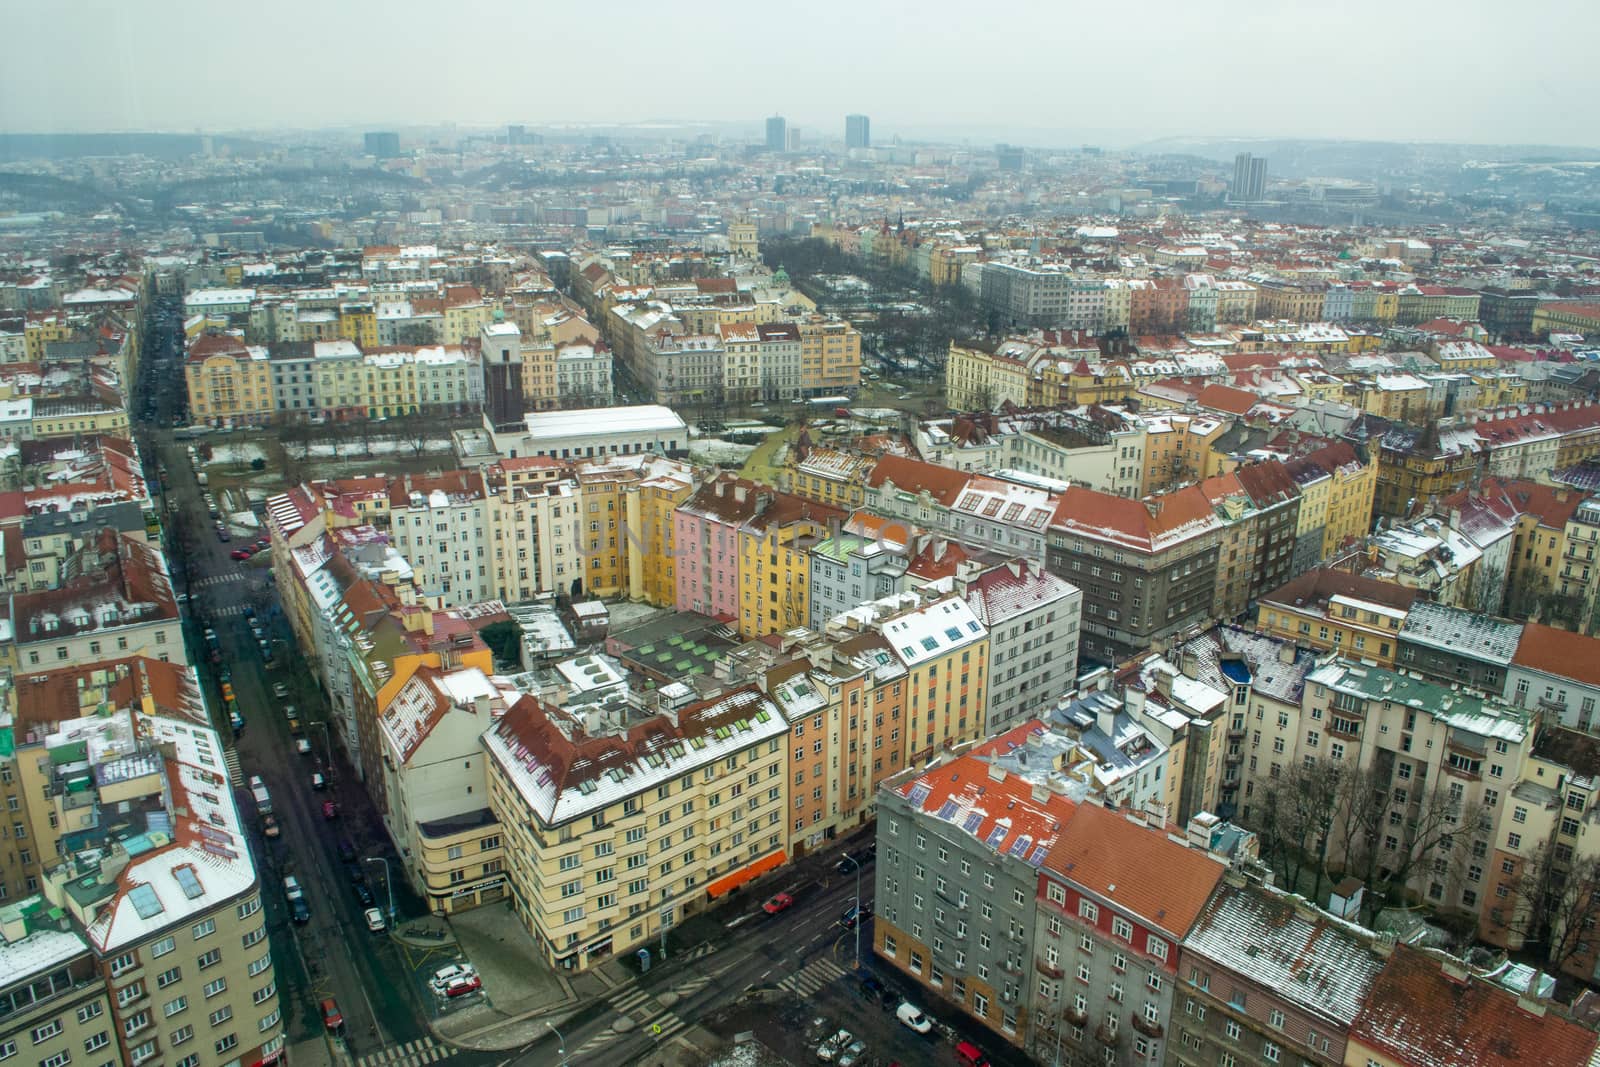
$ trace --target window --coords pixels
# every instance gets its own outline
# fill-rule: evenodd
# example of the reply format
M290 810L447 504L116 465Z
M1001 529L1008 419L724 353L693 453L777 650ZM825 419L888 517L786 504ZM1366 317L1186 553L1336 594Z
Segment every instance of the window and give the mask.
M194 1030L192 1025L185 1025L171 1032L170 1039L170 1045L175 1046L183 1044L192 1039L194 1035Z
M1285 1021L1285 1015L1281 1010L1273 1009L1269 1015L1269 1022L1272 1027L1276 1029L1283 1029Z
M229 1034L217 1041L214 1046L215 1052L220 1055L227 1052L238 1045L237 1036L233 1034Z
M98 1001L80 1007L77 1011L77 1018L80 1023L86 1023L103 1014L103 1004Z
M212 1013L208 1016L210 1025L214 1027L223 1023L232 1018L233 1012L231 1006L225 1005Z
M153 958L158 958L172 952L175 948L175 941L173 937L168 936L155 943L151 947L151 954Z
M1112 931L1113 935L1125 941L1131 941L1133 932L1133 929L1130 923L1119 917L1113 917L1112 924Z
M86 1039L84 1043L85 1052L93 1052L106 1047L111 1043L108 1031L101 1031Z
M169 1001L163 1005L164 1016L169 1018L187 1009L187 997L181 996Z
M197 958L197 964L202 971L220 962L221 958L221 953L219 949L214 949Z
M112 976L116 977L135 967L137 960L135 954L130 952L119 955L111 961L110 968Z
M63 1031L63 1026L58 1018L33 1029L30 1034L33 1043L37 1045L58 1035Z
M1089 922L1094 923L1098 921L1098 908L1096 904L1084 899L1080 899L1078 909L1079 916Z
M218 978L206 984L203 988L204 996L208 999L225 991L227 987L227 983L226 978Z
M216 929L216 924L214 919L207 919L193 927L192 932L194 940L199 940L211 935Z
M181 978L181 968L174 967L158 975L157 980L158 988L163 989L180 980Z

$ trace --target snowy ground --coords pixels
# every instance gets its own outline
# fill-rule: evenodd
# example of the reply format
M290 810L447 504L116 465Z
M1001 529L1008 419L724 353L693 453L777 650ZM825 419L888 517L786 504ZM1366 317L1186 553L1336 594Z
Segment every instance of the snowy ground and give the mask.
M266 453L260 445L247 442L213 445L211 459L207 462L206 466L227 465L245 466L257 459L266 460Z
M850 412L854 418L878 421L887 421L891 422L898 421L902 413L896 409L884 408L850 407Z
M364 446L360 438L350 438L334 442L322 442L306 445L291 445L286 447L302 458L361 458L367 456L402 455L414 455L416 451L414 440L373 439ZM424 454L449 453L453 447L449 437L437 437L426 440L423 450Z
M723 462L742 464L758 446L737 444L718 438L701 438L692 442L690 449L690 460L706 463L719 463Z

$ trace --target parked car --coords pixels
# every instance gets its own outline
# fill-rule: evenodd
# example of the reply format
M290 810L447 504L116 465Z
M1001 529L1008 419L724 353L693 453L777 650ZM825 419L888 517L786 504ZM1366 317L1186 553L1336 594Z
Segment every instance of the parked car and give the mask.
M848 1049L854 1038L851 1032L845 1029L841 1029L832 1036L823 1041L819 1046L816 1054L818 1059L824 1062L834 1062L841 1053Z
M790 908L794 903L794 898L788 893L779 892L768 899L762 906L764 911L769 915L776 915Z
M324 1025L328 1032L336 1034L344 1028L344 1020L341 1012L334 998L324 998L320 1003Z
M436 992L442 993L449 982L460 977L476 974L475 968L469 963L463 962L458 962L445 965L437 969L430 978L430 986Z
M352 885L365 885L365 873L360 865L352 862L345 862L344 869L347 877Z
M903 1025L919 1034L928 1034L932 1029L932 1020L916 1006L908 1002L901 1002L896 1011L896 1017Z
M990 1067L990 1063L978 1047L967 1041L959 1041L954 1048L957 1063L963 1067Z
M866 1043L858 1039L850 1044L847 1048L840 1052L837 1061L839 1067L854 1067L861 1062L866 1053Z
M311 786L314 791L320 791L326 788L326 777L320 772L313 772L311 775Z
M272 684L272 691L275 697L281 700L289 697L289 689L285 682L277 681Z
M447 984L444 990L444 996L452 999L472 993L481 989L481 979L475 974L470 974L453 979Z
M351 863L356 859L357 851L353 843L347 838L341 838L336 845L342 862ZM365 879L360 876L355 876L352 880L361 881ZM355 871L360 872L361 868L357 867Z
M885 993L886 988L881 980L869 972L862 980L860 986L862 996L871 999L877 999Z
M250 553L243 549L235 549L230 552L230 558L235 561L244 561L250 559Z
M329 820L336 818L338 812L336 804L331 800L322 802L321 809L324 819Z
M382 910L375 907L369 907L364 912L367 928L372 932L382 932L387 928Z
M375 903L375 899L371 890L364 881L353 885L353 891L359 902L363 907L372 907Z
M262 826L263 834L269 838L278 838L282 832L273 814L262 815Z
M302 737L295 740L295 748L297 753L301 755L309 755L312 751L311 745L307 739Z

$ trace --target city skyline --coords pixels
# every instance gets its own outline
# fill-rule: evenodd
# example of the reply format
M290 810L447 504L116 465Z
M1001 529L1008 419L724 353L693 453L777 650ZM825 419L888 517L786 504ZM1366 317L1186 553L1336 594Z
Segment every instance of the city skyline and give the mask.
M967 26L963 8L925 7L914 24L892 10L828 5L809 21L771 34L731 7L692 24L639 10L609 29L605 77L587 79L584 94L551 98L529 66L495 65L478 31L492 19L496 41L580 40L588 25L576 10L526 12L470 2L420 37L402 10L353 3L329 9L302 3L281 4L272 22L257 24L244 13L176 3L155 14L76 1L10 15L20 38L35 42L0 73L0 130L15 132L300 128L351 125L638 123L676 114L710 122L761 122L762 114L782 114L795 126L838 140L846 113L871 115L880 139L921 131L972 129L974 137L1022 129L1091 137L1114 147L1173 135L1600 145L1600 119L1568 104L1600 89L1600 74L1565 70L1559 84L1534 65L1499 70L1488 80L1473 62L1418 63L1418 40L1434 54L1473 55L1497 10L1486 3L1457 4L1450 19L1372 4L1335 24L1295 12L1271 11L1234 36L1221 37L1210 14L1166 1L1148 6L1138 23L1141 50L1153 56L1193 56L1205 65L1207 92L1195 92L1181 59L1148 67L1137 81L1124 78L1125 54L1114 48L1083 48L1084 42L1113 41L1130 28L1118 13L1024 6L1002 25ZM1063 105L1054 95L974 92L999 73L972 63L972 56L1000 56L1022 39L1074 49L1074 79L1083 85L1117 77L1117 90L1089 108ZM676 100L659 85L687 50L719 55L717 84L733 89ZM1381 77L1350 79L1312 108L1301 94L1271 87L1302 83L1310 66L1350 69L1352 56ZM317 69L299 85L274 61L266 78L228 41L256 41L255 57L300 57ZM418 72L482 54L472 78L419 77ZM917 77L944 66L969 67L970 77ZM340 63L341 48L359 40L364 62ZM855 52L867 41L878 59L864 68ZM735 47L751 33L762 33L761 49ZM1564 25L1600 17L1562 10ZM1448 110L1417 107L1417 100L1450 101ZM328 63L316 64L318 40L329 44ZM1529 19L1555 4L1535 1Z

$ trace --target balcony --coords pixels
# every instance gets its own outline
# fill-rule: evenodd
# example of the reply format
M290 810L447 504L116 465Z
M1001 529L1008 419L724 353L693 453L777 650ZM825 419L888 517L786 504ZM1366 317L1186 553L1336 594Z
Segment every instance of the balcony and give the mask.
M1116 1047L1121 1041L1121 1034L1108 1020L1101 1022L1097 1027L1094 1034L1096 1040L1109 1047Z
M1159 1022L1155 1022L1148 1019L1140 1012L1135 1012L1131 1019L1132 1026L1139 1031L1149 1037L1158 1039L1164 1035L1164 1029Z
M1049 963L1045 960L1036 958L1035 962L1037 971L1042 975L1054 979L1060 979L1064 977L1064 973L1062 969Z
M1062 1014L1064 1019L1075 1026L1082 1027L1086 1025L1089 1020L1089 1016L1086 1010L1080 1009L1075 1005L1064 1007Z

